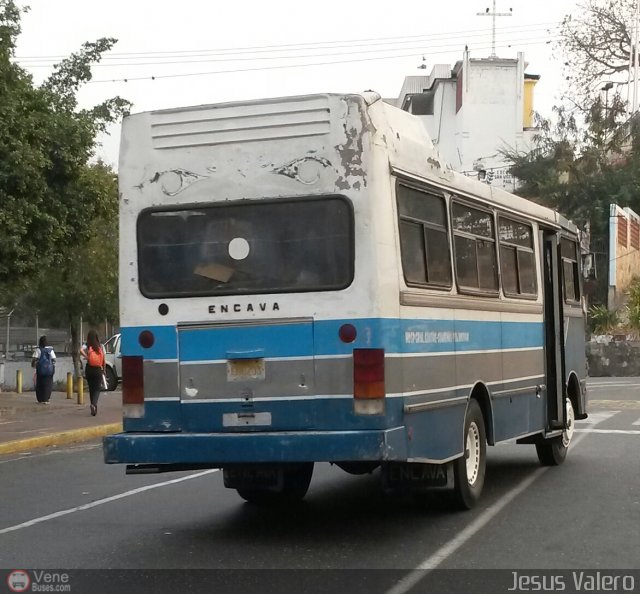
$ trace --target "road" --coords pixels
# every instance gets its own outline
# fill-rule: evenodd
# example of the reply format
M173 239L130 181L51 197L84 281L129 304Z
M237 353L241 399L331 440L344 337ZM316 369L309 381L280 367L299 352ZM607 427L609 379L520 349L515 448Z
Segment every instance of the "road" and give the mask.
M590 380L591 418L579 423L567 461L558 468L540 467L533 447L507 443L489 449L485 489L480 505L469 512L453 512L446 499L434 494L418 502L382 494L376 476L351 476L327 464L316 465L310 490L303 504L283 509L266 509L246 504L233 491L223 488L221 472L213 471L126 477L123 467L103 465L100 444L93 443L47 452L0 458L0 567L8 568L229 569L317 569L388 570L385 584L379 583L377 591L407 592L435 569L503 569L502 578L511 578L511 571L583 569L593 571L640 569L640 378L599 378ZM640 573L636 573L634 590L640 592Z

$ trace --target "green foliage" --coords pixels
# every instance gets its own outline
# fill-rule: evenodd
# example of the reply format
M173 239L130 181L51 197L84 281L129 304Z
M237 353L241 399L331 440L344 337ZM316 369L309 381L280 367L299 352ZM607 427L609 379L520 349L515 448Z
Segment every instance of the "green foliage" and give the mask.
M616 120L622 116L623 107L620 102L610 106L606 122L603 115L604 105L597 99L589 108L585 127L579 128L572 114L562 107L554 108L556 121L554 126L549 120L538 120L540 132L534 140L536 148L529 152L505 151L503 155L513 163L512 174L523 183L516 192L561 212L580 226L589 223L593 236L605 236L608 231L609 204L616 203L640 213L640 159L635 147L638 141L638 135L634 126L617 126Z
M631 282L627 291L627 295L628 299L627 304L629 325L636 331L640 331L640 277L634 277Z
M54 268L44 269L34 282L28 298L30 308L38 310L45 318L58 325L65 326L71 324L76 316L82 314L89 323L99 323L106 319L117 319L118 245L117 212L118 203L117 182L115 175L108 166L100 163L87 168L83 176L83 184L95 194L101 194L104 210L90 222L85 240L77 246L70 246L62 252L59 264Z
M117 179L113 171L106 165L99 163L84 169L78 181L86 191L99 198L101 209L89 224L85 238L82 242L61 251L57 265L43 270L32 282L27 292L21 296L22 311L38 311L42 319L55 326L71 328L73 353L77 353L79 346L78 326L80 315L89 324L97 326L106 320L118 320L118 198Z
M99 60L102 54L113 46L115 40L107 38L83 45L82 49L57 65L53 73L40 87L34 86L31 76L11 60L20 30L20 10L13 0L0 0L0 229L0 298L7 298L27 285L44 268L65 266L69 248L87 242L90 238L94 220L112 209L111 199L95 181L89 161L93 155L97 133L125 113L130 104L117 96L91 109L77 110L76 91L91 78L91 64Z
M588 322L592 332L596 334L608 334L613 332L620 323L620 319L617 311L613 310L609 310L605 305L595 305L588 309Z

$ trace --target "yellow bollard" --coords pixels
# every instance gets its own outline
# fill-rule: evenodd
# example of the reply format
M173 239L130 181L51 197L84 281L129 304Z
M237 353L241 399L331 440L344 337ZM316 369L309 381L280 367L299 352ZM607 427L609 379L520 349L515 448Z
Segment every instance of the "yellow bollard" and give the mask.
M77 404L82 405L84 404L84 378L80 375L77 379Z
M72 372L67 372L67 399L72 399L73 389L73 376Z
M22 392L23 381L22 370L18 369L16 372L16 390L18 394L21 394Z

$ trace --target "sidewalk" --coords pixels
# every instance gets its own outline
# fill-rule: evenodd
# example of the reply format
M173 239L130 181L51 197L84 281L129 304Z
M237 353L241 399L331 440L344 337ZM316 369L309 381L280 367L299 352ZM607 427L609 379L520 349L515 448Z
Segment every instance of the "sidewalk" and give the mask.
M89 393L85 392L83 405L77 405L77 396L74 392L72 399L67 399L65 392L53 392L49 405L37 404L35 393L31 391L20 394L13 392L0 392L0 455L29 451L35 448L63 445L87 440L122 431L122 408L120 391L101 393L98 406L98 415L92 418L89 409Z

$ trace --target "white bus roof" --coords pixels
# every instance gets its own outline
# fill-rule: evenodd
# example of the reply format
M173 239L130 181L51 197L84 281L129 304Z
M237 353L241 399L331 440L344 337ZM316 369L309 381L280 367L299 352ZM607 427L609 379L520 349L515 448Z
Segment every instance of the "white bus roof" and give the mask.
M281 113L294 112L297 104L322 99L330 106L332 99L355 99L359 101L364 115L368 119L362 132L368 131L387 144L390 166L394 172L410 179L424 180L462 196L477 197L514 212L575 232L578 228L558 212L531 201L473 179L454 171L442 161L429 136L425 127L417 117L383 101L378 93L368 91L361 93L340 94L336 93L258 99L157 110L129 115L126 120L183 114L189 118L197 113L215 110L221 113L244 115L249 110L261 111L260 107L271 110L282 107Z

